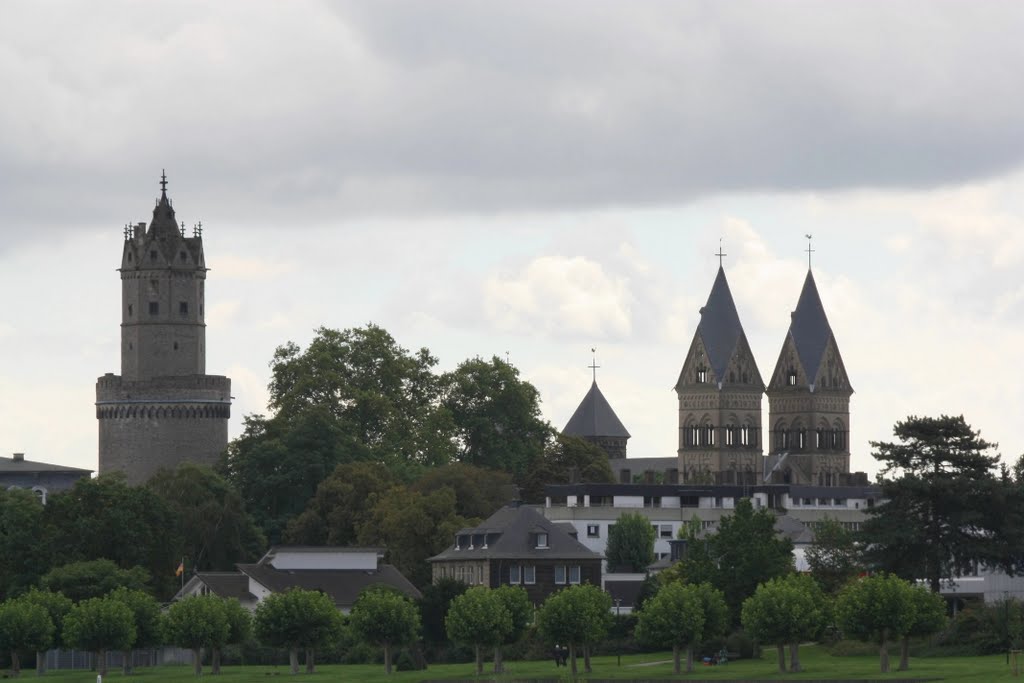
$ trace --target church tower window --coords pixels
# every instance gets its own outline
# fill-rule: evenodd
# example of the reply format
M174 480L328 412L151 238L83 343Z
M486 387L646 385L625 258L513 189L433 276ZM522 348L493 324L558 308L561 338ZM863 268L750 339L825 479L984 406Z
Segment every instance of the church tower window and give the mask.
M179 304L179 314L182 316L187 316L189 311L188 301L181 301Z
M707 369L702 367L697 369L696 374L696 383L707 383Z
M149 302L149 315L159 315L159 302Z
M789 368L787 375L787 386L796 386L797 382L797 374L795 369Z

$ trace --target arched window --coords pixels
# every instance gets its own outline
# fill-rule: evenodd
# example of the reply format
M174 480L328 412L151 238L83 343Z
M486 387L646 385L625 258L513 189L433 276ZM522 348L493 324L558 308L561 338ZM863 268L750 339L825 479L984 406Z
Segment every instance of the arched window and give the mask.
M731 447L736 446L736 428L734 424L729 424L725 426L724 431L725 445Z

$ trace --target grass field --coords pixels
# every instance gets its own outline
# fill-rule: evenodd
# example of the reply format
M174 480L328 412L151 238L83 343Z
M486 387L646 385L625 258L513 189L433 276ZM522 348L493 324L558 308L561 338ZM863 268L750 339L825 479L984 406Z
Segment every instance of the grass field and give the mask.
M639 680L893 680L912 678L929 678L950 681L1024 681L1024 677L1013 678L1004 656L928 658L912 659L910 672L878 673L878 658L860 656L834 657L818 647L808 646L801 649L801 658L805 669L804 673L780 675L775 670L775 650L765 650L763 659L734 662L722 667L697 667L692 675L676 677L672 674L671 653L624 656L620 667L614 657L594 657L594 672L590 677L580 676L578 680L596 679ZM433 665L426 671L396 672L389 677L385 676L382 665L322 666L315 675L298 674L300 680L379 683L411 683L428 680L473 680L473 664ZM509 673L500 677L487 675L475 680L569 680L566 668L556 668L553 661L533 662L506 662ZM264 683L290 675L287 666L225 667L218 680L224 683ZM128 679L142 683L182 683L195 680L190 666L141 669ZM95 672L79 671L50 671L45 678L56 683L96 683ZM111 670L105 681L128 681L120 672ZM898 652L890 652L891 665L898 665ZM35 678L34 671L22 671L22 678ZM208 676L208 669L204 669L204 678Z

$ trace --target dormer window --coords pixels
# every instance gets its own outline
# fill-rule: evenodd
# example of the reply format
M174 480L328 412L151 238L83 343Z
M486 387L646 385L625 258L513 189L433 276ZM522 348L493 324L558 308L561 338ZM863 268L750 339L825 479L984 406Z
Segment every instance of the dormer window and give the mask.
M158 256L158 252L155 250L151 250L150 253L150 258L151 262L155 262L157 260Z
M548 533L541 532L536 534L536 543L535 547L539 549L543 549L548 548Z
M787 374L787 386L796 386L797 382L797 374L795 369L790 368Z
M696 370L696 383L707 383L707 372L706 368L701 367Z

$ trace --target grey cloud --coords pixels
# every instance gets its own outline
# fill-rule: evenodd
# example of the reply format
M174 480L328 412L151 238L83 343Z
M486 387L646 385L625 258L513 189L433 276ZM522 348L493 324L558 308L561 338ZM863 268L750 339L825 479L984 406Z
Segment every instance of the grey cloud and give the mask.
M15 105L0 113L0 227L8 242L66 227L144 220L159 168L168 166L184 215L256 226L338 221L363 216L577 209L679 203L719 192L888 187L929 187L997 174L1020 164L1024 149L1020 128L1024 99L1014 67L1024 61L1019 33L1024 7L1009 3L900 2L896 3L593 3L305 3L98 3L61 5L63 22L55 26L37 3L7 4L0 34L0 76Z

